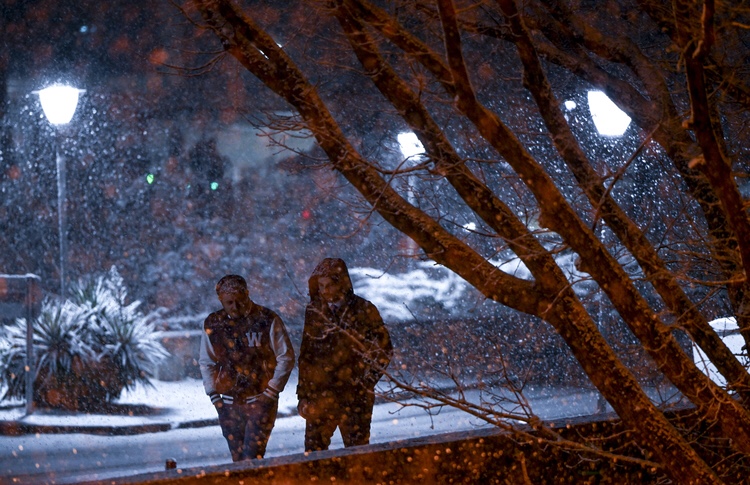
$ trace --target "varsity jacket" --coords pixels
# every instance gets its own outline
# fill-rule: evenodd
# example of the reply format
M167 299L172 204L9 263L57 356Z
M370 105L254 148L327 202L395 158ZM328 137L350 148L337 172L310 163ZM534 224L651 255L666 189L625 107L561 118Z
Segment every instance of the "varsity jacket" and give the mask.
M295 361L294 351L284 324L278 315L269 309L253 303L249 314L239 319L231 319L223 309L210 314L204 321L204 330L201 340L199 363L205 391L214 403L222 398L229 403L234 401L251 402L261 394L276 399L287 383Z

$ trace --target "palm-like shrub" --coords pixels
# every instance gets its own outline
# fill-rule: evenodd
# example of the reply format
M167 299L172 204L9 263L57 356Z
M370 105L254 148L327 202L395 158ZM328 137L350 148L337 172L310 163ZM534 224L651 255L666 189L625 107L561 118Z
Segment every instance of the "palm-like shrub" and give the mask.
M48 299L43 304L41 314L34 326L35 377L34 384L35 401L40 405L70 409L91 410L118 398L123 389L130 389L138 383L149 385L156 366L167 354L157 337L153 322L160 312L153 312L146 315L139 311L140 301L126 303L127 293L124 283L114 266L107 275L78 285L72 289L72 300L61 303ZM25 331L26 323L24 319L19 319L5 330L0 342L0 375L7 387L5 397L23 397L25 390L25 362L26 354Z
M73 291L73 301L88 310L88 336L98 356L97 361L90 368L92 372L86 377L90 387L97 395L97 399L110 401L118 397L123 389L130 389L138 383L150 385L149 377L153 375L157 365L167 354L160 342L155 337L154 320L160 315L161 311L152 312L146 315L139 311L140 300L127 304L127 291L123 281L114 266L107 275L77 286Z
M40 315L35 322L33 332L33 342L36 366L36 375L34 383L34 398L36 402L55 407L75 407L77 403L69 402L69 396L79 394L80 376L86 363L95 358L95 354L85 338L83 324L86 320L87 315L85 310L70 302L59 303L45 298ZM4 330L2 354L0 356L0 375L7 386L5 397L21 397L25 395L26 355L26 319L17 319L14 324L7 326Z

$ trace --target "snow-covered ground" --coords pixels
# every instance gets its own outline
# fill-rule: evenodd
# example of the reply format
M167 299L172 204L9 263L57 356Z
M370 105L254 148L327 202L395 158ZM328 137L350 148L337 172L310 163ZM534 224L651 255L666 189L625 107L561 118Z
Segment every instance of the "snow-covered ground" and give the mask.
M734 317L727 317L714 320L710 322L711 327L717 332L731 352L735 354L741 362L747 366L746 358L747 352L743 351L745 343L744 339L739 331L739 327ZM696 365L716 383L721 386L726 386L726 379L719 373L717 368L710 361L707 356L697 345L693 344L693 358Z
M200 380L190 378L180 381L172 382L153 380L154 388L140 385L132 391L125 391L118 403L124 405L153 407L153 413L117 415L36 412L24 418L25 410L22 406L0 410L0 420L12 420L35 425L92 427L97 426L130 427L158 423L171 423L175 428L184 423L216 418L216 411L205 394ZM293 392L285 392L283 398L280 398L280 412L290 413L296 402L291 402L294 398Z
M170 423L170 431L126 435L106 436L83 433L35 434L16 436L0 436L0 478L0 483L74 483L163 470L167 458L174 458L180 468L203 467L228 463L230 459L226 444L217 425L210 425L216 413L196 378L177 382L154 381L155 388L139 388L124 395L119 403L136 406L146 405L157 409L153 413L129 416L111 416L37 413L24 417L21 407L0 410L0 420L19 420L25 423L56 426L90 426L135 427L145 424ZM371 443L380 443L451 432L473 430L487 425L461 411L446 408L432 417L418 407L403 407L394 403L376 404L373 419ZM539 389L528 393L537 414L546 419L554 419L594 414L597 409L597 395L590 391L570 389ZM304 420L296 415L295 374L280 397L280 414L268 445L267 458L303 452ZM330 449L342 448L343 444L337 431Z
M124 393L118 404L133 413L119 415L66 413L37 411L27 417L22 403L0 403L0 422L15 422L39 427L68 429L63 433L42 432L33 434L0 436L0 483L73 483L163 470L166 459L175 459L181 469L226 464L231 460L216 420L216 412L203 390L201 380L187 379L178 382L153 380L154 387L139 386L132 391ZM433 415L406 402L399 404L381 402L375 406L371 438L372 444L403 440L437 434L474 430L488 425L457 409L446 408ZM609 409L594 390L542 387L527 390L525 396L536 415L547 421L590 415ZM268 446L266 458L302 453L305 423L296 413L296 370L280 397L278 418ZM739 355L742 342L732 318L711 322L733 351ZM652 389L654 400L675 400L678 396L671 390L668 395L657 396ZM342 448L343 444L337 432L330 449ZM470 391L465 394L469 400L480 401L479 391ZM715 380L722 380L708 364L704 370ZM696 348L695 361L701 363L704 357ZM148 426L160 428L161 432L144 432ZM109 436L102 431L113 430Z

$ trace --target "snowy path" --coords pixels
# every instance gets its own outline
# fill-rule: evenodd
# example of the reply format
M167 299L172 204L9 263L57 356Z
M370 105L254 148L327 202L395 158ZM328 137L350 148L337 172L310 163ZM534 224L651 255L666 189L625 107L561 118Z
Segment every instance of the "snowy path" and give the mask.
M4 450L0 459L0 474L6 477L0 483L74 483L78 481L102 479L131 474L163 470L166 458L175 458L180 469L221 464L229 461L228 451L218 425L194 429L179 429L167 432L111 437L75 434L46 435L14 437L0 437L0 449ZM473 419L457 411L444 412L433 421L433 428L428 415L412 407L391 415L394 405L377 405L372 428L372 443L383 442L445 432L473 429ZM271 457L303 452L304 420L297 416L278 419L270 440L266 456ZM330 448L341 448L343 444L337 432Z
M0 483L72 483L163 470L166 458L175 458L179 469L223 464L229 462L229 455L218 425L200 428L171 430L167 432L122 436L99 436L82 434L32 435L13 437L0 437L0 477ZM475 418L454 409L446 409L431 418L425 411L415 407L401 408L395 404L379 404L375 409L372 428L372 444L443 433L476 429L481 424ZM569 416L577 416L594 413L597 399L593 393L571 393L568 389L553 393L539 393L533 401L538 414L548 419ZM278 419L270 440L266 458L303 452L304 420L296 415ZM332 443L331 449L344 447L337 432ZM197 409L193 413L202 414L206 409Z

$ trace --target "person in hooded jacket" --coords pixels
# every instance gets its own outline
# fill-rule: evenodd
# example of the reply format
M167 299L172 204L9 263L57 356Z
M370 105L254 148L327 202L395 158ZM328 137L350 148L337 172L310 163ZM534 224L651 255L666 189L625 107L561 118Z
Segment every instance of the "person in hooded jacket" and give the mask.
M326 258L318 265L309 279L310 301L306 308L303 335L299 356L298 407L299 415L306 419L305 450L311 451L328 449L333 434L338 426L346 447L368 444L374 400L374 389L391 359L393 350L389 334L377 309L372 303L354 294L347 266L342 259Z
M217 284L215 289L223 309L212 313L205 319L201 341L199 363L205 391L216 408L222 433L228 444L233 461L263 458L268 440L276 419L279 395L286 385L294 365L294 350L283 322L276 313L251 301L245 279L238 275L225 275Z

